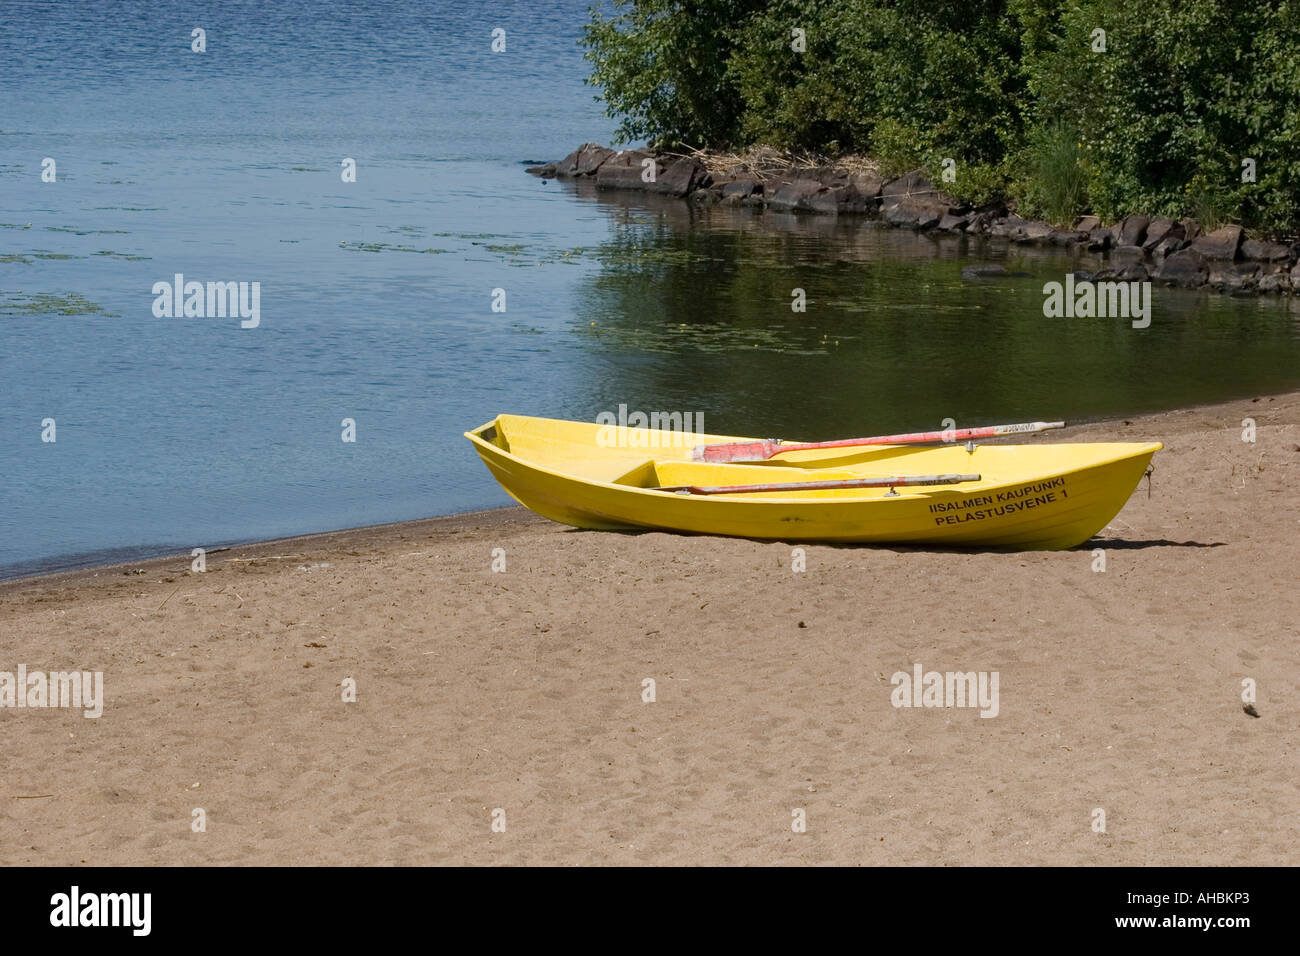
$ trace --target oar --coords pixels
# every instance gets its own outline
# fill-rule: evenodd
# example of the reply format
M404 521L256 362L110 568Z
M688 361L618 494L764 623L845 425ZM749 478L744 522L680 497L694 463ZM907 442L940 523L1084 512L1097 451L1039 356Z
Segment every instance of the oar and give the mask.
M652 490L683 494L710 495L790 491L853 489L906 486L955 484L982 480L980 475L947 474L939 475L902 476L856 479L721 486L698 486L694 485L657 487Z
M779 438L746 442L724 443L696 446L692 452L692 460L718 463L766 460L784 452L860 446L941 442L953 442L1015 434L1025 434L1066 427L1064 422L1043 422L1000 425L972 428L804 443L783 443Z

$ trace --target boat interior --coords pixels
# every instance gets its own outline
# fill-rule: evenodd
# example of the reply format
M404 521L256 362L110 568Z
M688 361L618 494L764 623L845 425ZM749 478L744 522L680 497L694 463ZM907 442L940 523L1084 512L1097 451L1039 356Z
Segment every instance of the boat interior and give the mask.
M645 489L693 485L700 486L764 484L961 473L981 475L980 482L901 489L898 493L923 494L973 492L1017 480L1027 474L1045 475L1128 456L1145 446L1132 443L1083 443L888 445L791 452L765 461L721 463L692 461L691 452L699 444L752 440L732 436L698 435L612 427L601 442L600 426L588 423L503 415L471 434L533 465L583 479ZM891 494L889 488L783 491L787 495L872 497Z

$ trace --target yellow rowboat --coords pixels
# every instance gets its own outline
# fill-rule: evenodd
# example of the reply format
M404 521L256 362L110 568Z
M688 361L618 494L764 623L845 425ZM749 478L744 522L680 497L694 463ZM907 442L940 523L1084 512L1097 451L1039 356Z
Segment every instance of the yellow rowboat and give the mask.
M466 434L495 478L514 499L538 514L572 527L604 530L649 529L788 541L885 543L1027 550L1069 548L1087 541L1117 515L1141 479L1160 443L878 445L790 451L768 461L737 463L699 460L698 447L757 440L508 415L501 416Z

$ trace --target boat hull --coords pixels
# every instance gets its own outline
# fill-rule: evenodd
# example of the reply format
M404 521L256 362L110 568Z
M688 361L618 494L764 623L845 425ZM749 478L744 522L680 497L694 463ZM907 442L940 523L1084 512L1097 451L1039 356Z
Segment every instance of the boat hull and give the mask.
M602 444L595 440L596 425L504 415L468 435L494 477L515 500L546 518L578 528L612 530L633 528L787 541L811 541L1026 550L1072 548L1088 540L1116 517L1144 473L1159 443L1117 443L1062 445L906 446L880 446L823 453L796 453L767 463L710 465L689 460L694 440L671 447L646 447L672 433L631 434L645 429L614 429ZM981 473L984 479L967 487L872 489L735 494L703 497L651 490L656 486L687 484L736 484L815 479L840 480L868 475ZM704 442L748 440L724 436L696 436Z

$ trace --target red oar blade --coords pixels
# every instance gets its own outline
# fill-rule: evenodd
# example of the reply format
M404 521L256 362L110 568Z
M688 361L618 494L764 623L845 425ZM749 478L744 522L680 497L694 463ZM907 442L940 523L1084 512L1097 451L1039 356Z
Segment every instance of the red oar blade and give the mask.
M720 463L767 460L780 451L780 441L772 439L749 442L726 443L696 446L692 453L693 460Z
M855 479L720 486L664 486L652 490L693 495L745 494L770 492L859 489L895 487L945 485L981 481L981 474L947 474L940 475L898 476Z

